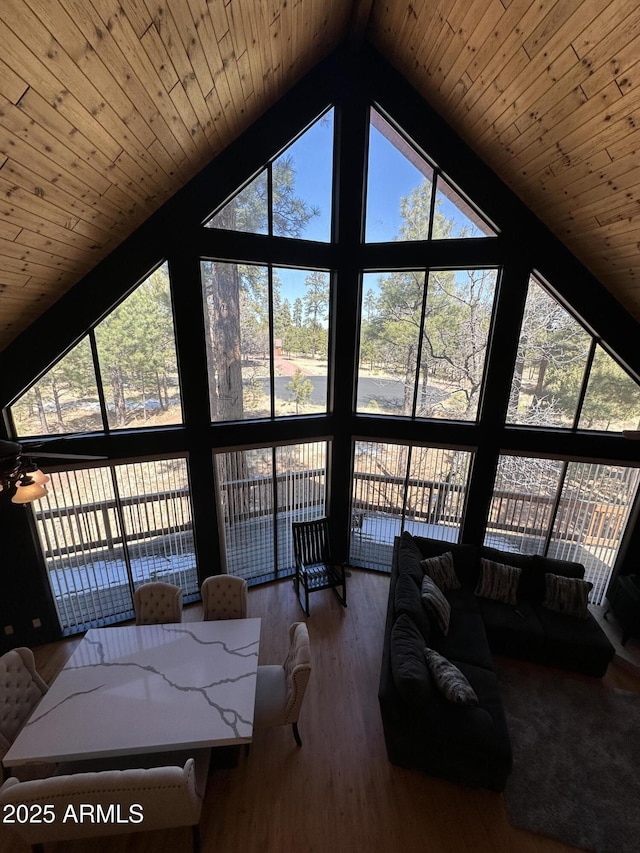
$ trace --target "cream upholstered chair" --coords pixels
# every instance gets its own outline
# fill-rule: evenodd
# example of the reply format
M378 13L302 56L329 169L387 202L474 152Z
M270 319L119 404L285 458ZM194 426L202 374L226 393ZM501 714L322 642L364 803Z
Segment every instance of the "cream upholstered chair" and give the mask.
M245 579L227 574L222 574L209 577L204 580L201 587L201 591L203 606L203 621L243 618L247 617L247 584Z
M164 582L148 582L138 587L134 593L134 607L136 615L136 625L142 625L181 622L182 618L183 594L180 588L172 584Z
M26 808L28 814L36 814L32 807L41 806L41 820L5 824L5 829L11 829L32 847L34 853L43 851L43 843L188 826L192 826L194 853L199 850L199 824L208 770L208 761L198 763L198 759L191 757L181 766L164 766L142 769L109 770L76 773L23 782L11 777L0 787L0 811L6 817L9 804ZM81 806L84 818L80 820L73 818L80 815ZM52 811L55 819L48 823Z
M32 712L48 689L47 685L37 672L33 653L29 648L20 647L6 653L0 657L0 762Z
M297 745L302 745L297 725L303 700L311 671L310 643L307 626L302 622L292 623L289 629L290 644L289 651L283 665L262 665L258 667L254 724L255 730L291 724Z

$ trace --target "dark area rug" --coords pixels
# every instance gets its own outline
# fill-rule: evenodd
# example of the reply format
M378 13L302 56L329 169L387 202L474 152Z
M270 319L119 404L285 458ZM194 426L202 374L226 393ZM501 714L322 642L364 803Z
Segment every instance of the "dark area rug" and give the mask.
M497 665L500 687L513 747L514 767L505 791L507 812L512 825L540 834L551 836L576 847L603 853L638 853L640 849L640 695L606 687L597 679L582 679L541 667L522 667L501 659Z

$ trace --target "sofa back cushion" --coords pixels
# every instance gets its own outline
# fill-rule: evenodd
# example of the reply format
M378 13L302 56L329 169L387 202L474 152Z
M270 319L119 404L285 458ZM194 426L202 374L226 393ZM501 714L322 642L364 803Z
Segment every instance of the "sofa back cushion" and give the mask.
M417 627L407 615L401 614L395 621L391 629L390 644L390 662L393 679L398 692L405 702L417 712L426 711L436 692L424 652L426 646L425 641Z
M529 567L521 578L520 595L535 604L542 604L545 598L546 590L546 583L545 576L549 573L564 577L580 579L584 578L585 568L582 564L570 561L559 560L539 555L533 555Z
M430 620L429 615L422 601L421 592L410 573L402 573L397 576L394 592L394 610L396 618L403 614L409 617L419 630L426 644L429 640L430 632Z
M477 582L479 569L478 564L478 550L475 545L457 544L442 540L416 536L412 538L422 554L422 559L441 555L448 552L452 553L456 575L462 583L474 586Z
M424 571L420 564L423 557L422 553L411 534L405 531L401 535L397 551L398 575L407 573L413 577L416 586L420 587L424 575Z

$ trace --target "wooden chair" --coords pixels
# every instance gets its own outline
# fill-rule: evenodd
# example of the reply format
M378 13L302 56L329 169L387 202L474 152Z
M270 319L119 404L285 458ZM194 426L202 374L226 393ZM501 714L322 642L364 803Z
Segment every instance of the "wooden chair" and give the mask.
M203 610L203 621L209 621L223 619L231 619L246 618L248 600L246 579L227 574L222 574L208 577L204 580L201 587L201 591Z
M256 700L254 720L254 730L258 730L278 726L291 724L297 745L302 746L297 724L311 670L310 644L307 626L302 622L292 623L289 629L290 644L289 651L283 665L262 665L258 667L256 693Z
M328 526L328 519L324 517L312 521L292 522L292 530L296 571L294 579L294 585L298 599L306 615L309 616L309 593L329 588L333 590L341 604L346 608L346 573L344 565L336 565L331 554ZM304 604L301 598L301 587L304 592ZM343 590L340 594L338 586Z
M148 582L138 587L134 593L134 606L136 617L136 625L141 625L182 622L183 593L180 588L172 584L164 582Z

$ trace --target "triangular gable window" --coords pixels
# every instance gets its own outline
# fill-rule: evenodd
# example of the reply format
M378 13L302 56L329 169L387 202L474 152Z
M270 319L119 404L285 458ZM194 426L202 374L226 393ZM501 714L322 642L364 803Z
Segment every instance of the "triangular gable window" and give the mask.
M333 108L312 125L205 223L206 227L285 237L293 237L328 243L331 238L332 189L333 177Z
M579 428L611 432L618 432L626 429L636 430L640 421L640 387L601 346L597 345L592 363L579 423Z
M495 236L496 232L486 219L450 182L393 127L376 110L372 109L370 126L365 236L366 242L384 242Z
M16 435L23 437L46 435L61 435L102 430L102 419L89 337L85 337L28 390L19 399L10 409L14 424Z
M105 429L136 428L181 424L183 420L175 343L169 272L167 262L154 271L83 339L10 407L16 434L20 437L98 432ZM99 367L98 379L92 348L92 338ZM102 396L98 386L99 377L102 382Z

